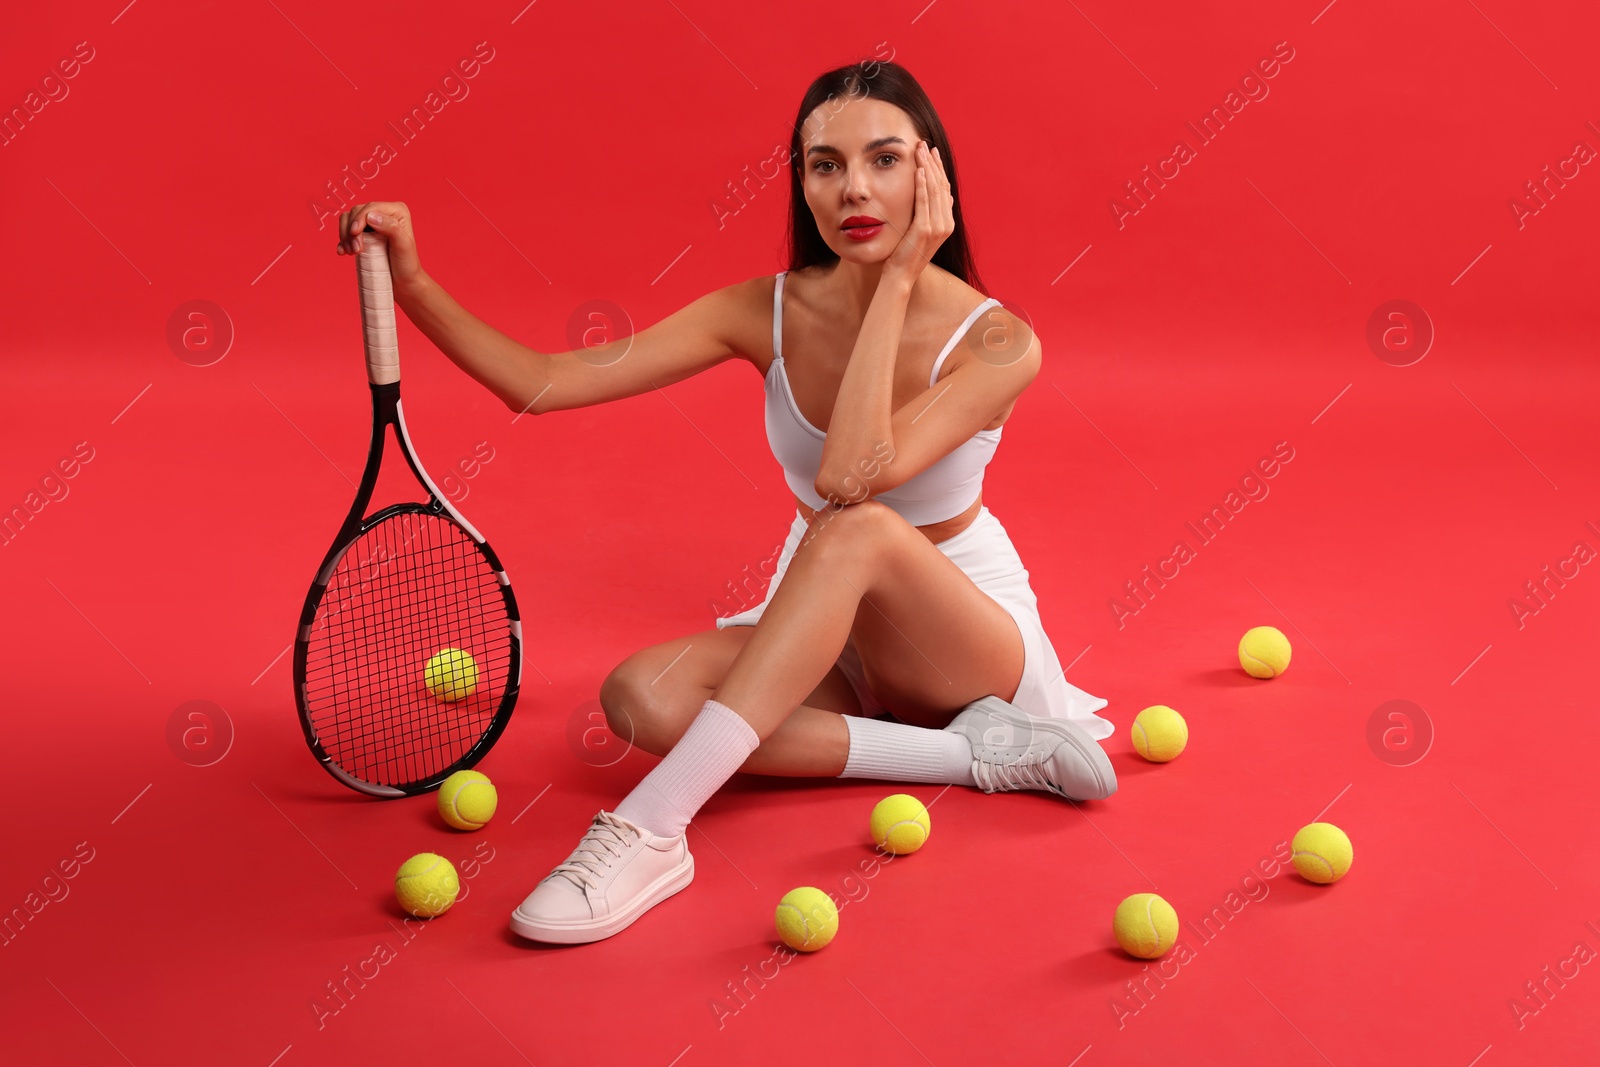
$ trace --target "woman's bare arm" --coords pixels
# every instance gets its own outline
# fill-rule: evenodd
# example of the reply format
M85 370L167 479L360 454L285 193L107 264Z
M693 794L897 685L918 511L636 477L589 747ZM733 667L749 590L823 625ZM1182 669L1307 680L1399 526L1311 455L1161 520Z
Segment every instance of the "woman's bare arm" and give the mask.
M492 392L512 411L540 414L595 405L635 395L681 381L736 355L731 338L742 300L737 284L710 292L644 330L612 342L608 350L590 349L543 354L513 339L472 315L424 272L410 284L395 287L396 302L406 315L445 355Z
M424 272L417 279L395 286L395 304L448 358L514 410L521 409L512 399L533 390L532 396L548 381L550 356L535 351L476 318Z
M587 349L551 354L538 352L495 329L466 310L419 266L410 210L402 201L366 204L341 215L340 253L355 253L364 224L388 238L396 306L451 360L514 411L536 414L595 405L631 396L686 379L738 353L737 335L763 279L757 278L710 292L637 334L617 339L604 349Z

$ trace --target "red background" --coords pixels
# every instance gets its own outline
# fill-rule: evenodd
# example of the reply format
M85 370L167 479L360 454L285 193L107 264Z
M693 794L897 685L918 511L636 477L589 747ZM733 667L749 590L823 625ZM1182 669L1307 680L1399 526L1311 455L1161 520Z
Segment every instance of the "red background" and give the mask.
M83 841L94 856L0 951L9 1058L18 1062L335 1063L446 1055L479 1063L963 1062L1576 1064L1600 1049L1600 979L1585 965L1520 1020L1508 1003L1583 946L1600 953L1590 663L1600 611L1588 565L1521 623L1508 605L1546 566L1598 548L1594 251L1600 181L1586 165L1522 224L1510 205L1543 170L1599 144L1594 4L1183 5L907 3L765 10L735 3L171 6L115 1L10 12L0 46L0 106L10 112L85 40L94 55L0 150L5 229L0 506L18 506L80 441L94 456L0 551L11 787L0 909L18 908ZM944 116L983 279L1045 339L1046 369L1017 407L984 491L1028 563L1046 625L1075 684L1110 699L1118 796L1069 811L1053 797L936 790L930 846L852 883L879 783L735 778L695 822L696 884L614 940L567 950L530 947L506 931L508 912L655 760L635 750L608 767L569 742L609 668L637 648L711 626L728 588L781 541L793 506L761 435L759 382L743 362L612 405L518 421L402 321L408 418L424 463L439 476L485 441L493 450L460 503L504 557L528 619L524 699L483 769L501 788L501 817L473 838L443 828L428 797L375 803L343 790L304 751L284 654L308 579L347 507L369 434L352 271L310 205L385 137L399 148L362 197L409 202L428 271L478 316L542 352L570 349L567 319L586 300L616 302L640 329L713 288L782 268L786 178L755 187L735 213L727 185L774 155L807 83L827 68L874 55L907 65ZM1326 889L1281 873L1134 1016L1109 1007L1142 972L1108 936L1116 901L1154 887L1192 925L1297 828L1325 811L1356 843L1352 874ZM711 1002L772 953L771 907L801 883L850 896L834 945L789 964L719 1026ZM1121 627L1108 605L1282 440L1296 455L1215 542ZM1268 88L1121 229L1109 204L1282 41L1294 50ZM403 948L388 882L404 857L430 849L459 861L491 851L467 898ZM1419 363L1394 367L1367 347L1367 319L1395 298L1423 308L1437 337ZM1419 763L1395 767L1367 744L1368 717L1394 698L1421 706L1436 737ZM195 699L222 707L235 736L220 762L191 767L167 741L174 710ZM168 344L168 320L193 299L220 306L235 336L219 362L194 367ZM1164 767L1137 760L1126 726L1153 702L1189 717L1190 750ZM387 130L482 41L494 55L411 144ZM1252 624L1279 625L1296 646L1292 669L1268 684L1239 673L1233 645ZM319 1029L313 1002L385 939L398 956Z

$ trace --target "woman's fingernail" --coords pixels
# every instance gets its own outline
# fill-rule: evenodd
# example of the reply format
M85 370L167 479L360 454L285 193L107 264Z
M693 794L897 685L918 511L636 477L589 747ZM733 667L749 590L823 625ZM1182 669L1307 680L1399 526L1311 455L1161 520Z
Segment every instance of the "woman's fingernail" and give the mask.
M377 213L369 213L367 217L369 221L376 224L380 224L384 221L382 215Z

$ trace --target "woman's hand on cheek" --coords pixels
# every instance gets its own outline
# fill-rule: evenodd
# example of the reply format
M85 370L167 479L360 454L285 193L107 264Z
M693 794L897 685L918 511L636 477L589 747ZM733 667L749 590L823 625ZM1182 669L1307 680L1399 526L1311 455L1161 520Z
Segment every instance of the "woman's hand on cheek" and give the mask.
M886 269L901 272L914 281L954 229L953 200L950 184L944 170L942 159L936 151L930 151L926 143L919 140L915 153L917 165L914 211L911 223L888 258Z

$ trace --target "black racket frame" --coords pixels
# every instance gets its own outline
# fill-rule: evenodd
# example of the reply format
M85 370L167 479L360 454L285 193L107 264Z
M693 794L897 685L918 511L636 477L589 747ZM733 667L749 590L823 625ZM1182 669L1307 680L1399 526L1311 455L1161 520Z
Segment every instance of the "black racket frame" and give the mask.
M373 428L367 463L354 501L307 594L295 636L293 680L297 708L307 744L320 765L339 782L363 794L386 799L417 795L436 789L452 772L473 767L485 756L507 726L520 692L522 656L521 618L512 588L501 562L489 543L444 501L414 455L403 421L398 382L383 384L369 383L373 407ZM397 786L364 781L338 765L323 746L312 723L307 702L307 665L311 632L317 610L337 564L362 535L386 519L409 512L437 517L460 527L480 549L496 573L509 620L509 657L506 683L500 704L488 728L474 745L451 765L421 780ZM430 498L426 504L411 502L396 504L364 517L376 484L385 445L385 433L392 425L403 458Z

